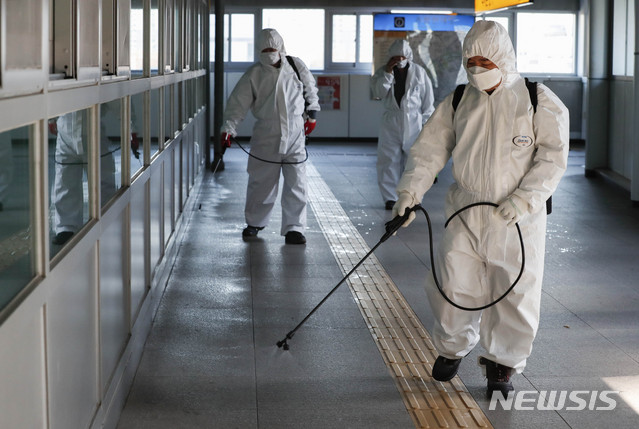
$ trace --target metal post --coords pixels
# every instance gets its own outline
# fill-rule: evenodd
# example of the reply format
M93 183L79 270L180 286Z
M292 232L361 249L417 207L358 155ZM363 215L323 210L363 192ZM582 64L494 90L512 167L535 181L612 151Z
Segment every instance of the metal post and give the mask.
M222 158L222 152L220 134L223 119L224 87L224 47L225 43L224 38L224 9L223 0L215 0L215 52L214 75L214 122L213 136L214 158L211 166L217 166L217 171L221 171L225 168Z
M586 0L588 11L586 15L588 28L586 32L587 48L587 63L586 67L588 80L587 99L587 119L585 161L585 177L593 177L597 175L596 169L608 167L608 155L609 123L608 119L610 64L611 25L610 21L612 17L611 7L606 0Z
M632 150L632 163L631 186L631 195L632 205L639 208L639 142L635 139L633 139ZM635 24L634 73L634 107L633 116L636 118L639 113L639 79L638 75L639 69L639 58L637 50L639 49L639 31L637 31L637 27ZM635 0L635 23L639 22L639 0ZM635 118L634 123L634 136L637 136L639 131L639 121Z
M210 64L210 22L211 0L206 1L207 10L206 16L204 19L204 53L203 57L204 59L206 72L205 83L205 92L204 102L206 109L205 108L206 115L210 115L211 110L210 97L210 88L211 90L210 75L211 71ZM205 164L206 168L209 168L211 161L211 138L210 140L211 132L210 120L205 119L205 135L204 142Z

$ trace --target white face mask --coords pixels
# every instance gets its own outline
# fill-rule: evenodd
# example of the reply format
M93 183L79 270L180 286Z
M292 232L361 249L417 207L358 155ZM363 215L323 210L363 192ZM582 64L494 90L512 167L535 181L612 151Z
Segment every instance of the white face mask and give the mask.
M467 75L469 81L472 85L481 90L486 90L494 87L501 83L502 75L499 68L489 69L477 66L468 68Z
M397 64L397 67L402 69L406 67L408 63L408 60L406 59L401 61Z
M278 51L274 52L261 52L260 55L260 61L262 64L267 66L276 64L280 59L280 55Z

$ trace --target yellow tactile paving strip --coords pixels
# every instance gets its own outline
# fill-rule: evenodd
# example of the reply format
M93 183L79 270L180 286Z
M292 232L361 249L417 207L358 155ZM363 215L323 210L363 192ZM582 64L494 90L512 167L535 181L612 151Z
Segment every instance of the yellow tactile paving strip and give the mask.
M409 414L418 428L493 428L490 423L458 377L444 384L431 378L432 365L437 357L437 353L426 330L373 253L347 281L390 372L395 380ZM315 168L308 162L306 163L309 188L309 201L322 230L330 245L333 253L345 275L368 253L370 249Z

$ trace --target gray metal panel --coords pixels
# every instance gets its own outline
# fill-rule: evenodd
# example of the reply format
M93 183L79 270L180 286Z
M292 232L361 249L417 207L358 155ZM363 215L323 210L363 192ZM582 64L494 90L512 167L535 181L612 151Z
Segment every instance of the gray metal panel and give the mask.
M55 4L55 8L53 8L53 37L54 41L53 50L53 73L64 73L66 77L73 77L75 74L75 68L73 59L75 46L74 42L73 25L75 14L71 0L58 0Z

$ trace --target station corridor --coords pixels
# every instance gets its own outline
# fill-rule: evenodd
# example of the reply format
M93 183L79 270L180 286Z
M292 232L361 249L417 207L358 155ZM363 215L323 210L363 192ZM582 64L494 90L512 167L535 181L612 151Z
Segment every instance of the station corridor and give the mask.
M427 224L423 215L382 244L288 341L289 351L276 346L379 240L390 217L378 192L375 169L376 155L374 143L311 143L308 147L309 203L307 245L286 245L280 233L279 197L270 224L255 239L243 241L247 155L235 145L226 152L224 171L204 173L188 214L188 224L117 429L170 428L369 428L460 427L529 428L635 428L639 423L639 247L639 209L631 206L628 191L602 177L584 178L584 151L578 148L570 151L569 168L553 198L553 212L548 218L545 271L540 328L525 372L512 378L516 391L529 391L525 410L491 409L485 394L486 382L477 363L480 345L462 361L458 377L447 383L434 382L429 374L436 355L427 333L433 323L423 283L430 268ZM431 216L436 248L444 225L443 203L451 177L449 165L422 202ZM584 391L580 397L590 404L580 411L570 400L559 410L543 410L536 406L538 392ZM617 391L614 410L595 410L608 404L590 396L594 392Z

